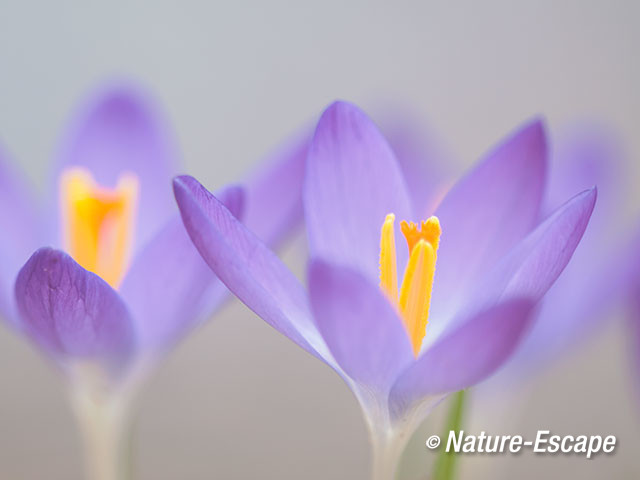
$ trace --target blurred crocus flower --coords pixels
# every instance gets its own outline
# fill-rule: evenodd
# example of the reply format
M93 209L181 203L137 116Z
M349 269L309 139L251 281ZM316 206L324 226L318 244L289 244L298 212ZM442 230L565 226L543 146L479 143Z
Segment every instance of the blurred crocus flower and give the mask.
M548 290L569 261L584 232L596 200L595 187L577 194L540 222L547 154L543 125L536 121L522 127L483 159L450 189L431 216L430 206L412 200L427 197L411 194L392 150L373 123L353 105L337 101L322 114L309 147L303 193L310 258L307 290L260 239L238 220L224 204L191 177L178 177L174 182L175 195L188 233L206 262L235 295L273 327L336 370L356 395L370 430L374 451L374 478L392 479L400 453L412 432L428 412L449 393L471 386L487 377L509 357L531 321L533 307Z
M140 380L175 343L219 307L228 292L203 261L186 234L171 192L171 178L181 169L171 136L155 105L146 93L132 86L114 85L92 96L72 122L55 165L45 215L39 215L33 198L3 160L0 166L0 211L4 233L0 238L0 312L14 328L28 337L69 379L75 408L87 435L90 474L100 479L121 478L124 454L121 450L130 397ZM302 217L301 182L308 139L299 138L277 153L263 170L248 180L246 190L236 186L224 189L219 194L228 209L251 225L268 244L275 245Z
M590 221L590 227L585 234L571 262L542 302L533 327L505 369L504 374L497 376L496 381L524 381L577 346L592 333L602 331L604 321L613 308L620 305L628 295L635 266L631 260L629 240L632 236L626 225L620 225L621 212L628 200L626 190L628 167L624 150L619 139L606 126L584 121L567 127L554 138L549 183L544 200L543 214L550 211L562 202L563 191L584 189L597 183L599 199ZM637 246L637 238L633 243Z

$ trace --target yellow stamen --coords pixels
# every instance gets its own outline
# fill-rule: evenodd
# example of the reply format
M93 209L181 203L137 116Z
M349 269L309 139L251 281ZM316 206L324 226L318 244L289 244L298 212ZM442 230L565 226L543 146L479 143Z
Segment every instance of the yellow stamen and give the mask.
M98 186L89 171L81 168L71 168L62 173L60 184L63 232L66 251L83 267L97 274L116 289L125 272L128 263L133 234L134 217L136 212L138 191L138 181L134 175L126 173L120 177L115 188L111 189Z
M426 220L421 222L421 228L418 230L418 225L412 222L407 222L403 220L401 223L401 230L407 241L409 252L412 252L414 247L419 240L424 240L431 244L434 250L437 251L439 245L439 241L441 233L441 229L438 217L432 216Z
M401 221L401 229L406 239L410 254L402 282L399 299L398 295L395 244L393 234L393 224L395 217L390 213L386 218L382 228L381 242L380 271L381 288L392 300L393 304L398 307L413 348L414 355L418 357L426 330L428 320L431 296L435 272L435 267L441 230L438 217L431 217L425 221L421 222L420 228L412 222Z
M388 214L385 219L382 229L380 248L380 286L383 291L394 304L397 304L398 295L397 267L394 228L395 214Z
M421 349L422 341L426 333L432 288L435 270L436 254L431 244L421 239L417 243L411 252L403 280L400 295L400 308L413 348L416 357Z

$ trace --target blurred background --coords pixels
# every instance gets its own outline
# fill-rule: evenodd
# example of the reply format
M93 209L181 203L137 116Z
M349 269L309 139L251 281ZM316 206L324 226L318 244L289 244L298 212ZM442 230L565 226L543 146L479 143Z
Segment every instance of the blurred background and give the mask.
M130 78L150 88L163 105L176 132L187 170L212 189L238 179L279 142L303 123L313 121L328 103L339 97L373 110L394 100L417 111L459 161L454 170L459 172L518 124L536 114L543 114L551 131L580 118L596 118L615 129L624 140L632 163L630 180L639 178L640 135L639 1L424 2L211 2L120 1L44 2L2 0L0 7L0 141L40 189L62 128L76 104L91 89L110 77ZM352 394L329 368L302 352L235 301L213 320L181 344L157 372L141 397L137 422L138 470L140 479L338 479L366 479L369 474L369 452L365 427ZM487 389L474 393L466 431L531 436L544 427L560 434L618 435L617 452L588 461L579 456L467 455L461 461L461 478L640 478L640 398L636 391L622 314L603 321L596 335L531 380L510 383L499 397ZM2 329L0 335L0 477L10 479L79 479L82 475L81 447L60 379L23 340ZM423 479L434 457L423 447L426 436L440 432L446 405L441 405L412 440L401 469L402 479ZM621 223L630 222L640 202L639 196L619 211ZM304 254L304 241L298 238L283 254L289 261Z

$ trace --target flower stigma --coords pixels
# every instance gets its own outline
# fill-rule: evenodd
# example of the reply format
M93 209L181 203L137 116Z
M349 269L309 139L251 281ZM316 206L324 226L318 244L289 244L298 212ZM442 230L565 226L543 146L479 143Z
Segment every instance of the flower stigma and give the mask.
M441 232L441 228L438 218L433 216L424 221L419 225L412 222L402 221L400 225L408 247L410 256L406 266L399 293L398 291L397 264L394 230L395 214L388 214L382 226L380 248L380 287L399 312L413 348L414 356L418 356L426 332L434 277L437 254Z
M119 286L128 265L134 231L134 223L137 207L139 185L137 177L133 174L126 172L119 177L115 188L107 188L96 183L89 170L78 167L72 167L63 172L60 179L60 191L64 246L67 252L84 268L98 275L114 288Z

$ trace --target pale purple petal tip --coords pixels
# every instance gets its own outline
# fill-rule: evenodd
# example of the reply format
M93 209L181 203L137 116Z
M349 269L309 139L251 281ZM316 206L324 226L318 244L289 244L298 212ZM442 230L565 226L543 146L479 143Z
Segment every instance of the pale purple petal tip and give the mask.
M316 345L312 346L311 338L317 335L309 307L306 291L295 277L273 252L233 216L225 206L192 177L182 176L174 179L174 193L187 231L194 244L204 259L221 281L244 303L269 324L309 352L320 357Z
M455 158L448 150L436 133L427 125L408 111L392 109L382 116L381 128L397 158L410 194L416 219L423 219L431 215L453 183L458 164Z
M545 294L569 262L585 231L594 208L597 196L596 187L575 196L559 208L524 239L498 264L485 283L488 298L496 298L514 296L526 296L537 301Z
M377 278L380 230L387 214L395 212L397 219L412 219L410 201L404 179L396 159L388 144L372 121L358 108L346 102L336 102L325 110L319 121L309 149L304 190L304 206L311 256L325 259L335 263L353 267L364 273L373 281ZM399 264L404 265L405 252L400 248Z
M242 219L244 224L267 245L273 247L279 244L289 236L295 228L301 224L303 219L302 191L309 140L310 135L306 132L296 136L267 159L264 167L249 180L246 185L246 205L245 214Z
M123 172L133 172L137 177L140 185L138 217L136 223L136 245L144 245L171 216L174 206L171 190L171 180L180 167L172 133L155 100L143 89L129 84L118 83L99 90L89 97L75 113L64 136L51 184L52 205L57 205L59 176L62 170L69 167L78 166L88 168L98 183L104 186L114 187ZM52 219L59 219L59 211L52 212Z

